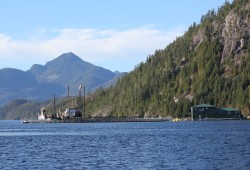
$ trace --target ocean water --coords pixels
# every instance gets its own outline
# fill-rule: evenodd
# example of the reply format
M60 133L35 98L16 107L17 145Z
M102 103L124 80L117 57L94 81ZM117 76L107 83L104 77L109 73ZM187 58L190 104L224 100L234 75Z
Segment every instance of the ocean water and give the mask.
M250 169L250 121L209 121L183 122L129 123L107 123L55 124L21 124L20 121L0 121L0 169L61 169L127 169L212 169Z

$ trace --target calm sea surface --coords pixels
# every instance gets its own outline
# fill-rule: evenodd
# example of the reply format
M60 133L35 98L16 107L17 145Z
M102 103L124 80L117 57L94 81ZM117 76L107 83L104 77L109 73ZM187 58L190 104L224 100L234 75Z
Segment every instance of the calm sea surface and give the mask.
M136 123L109 123L55 124L21 124L20 121L0 121L0 169L100 169L201 169L250 169L250 121L224 121L184 122Z

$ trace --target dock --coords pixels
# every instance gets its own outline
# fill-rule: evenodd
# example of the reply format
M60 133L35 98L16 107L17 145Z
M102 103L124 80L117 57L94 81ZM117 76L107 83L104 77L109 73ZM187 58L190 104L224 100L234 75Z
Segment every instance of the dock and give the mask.
M124 117L109 117L91 118L79 118L75 117L73 118L58 120L59 119L44 120L29 120L29 123L97 123L120 122L161 122L168 121L168 119L152 118L142 118Z

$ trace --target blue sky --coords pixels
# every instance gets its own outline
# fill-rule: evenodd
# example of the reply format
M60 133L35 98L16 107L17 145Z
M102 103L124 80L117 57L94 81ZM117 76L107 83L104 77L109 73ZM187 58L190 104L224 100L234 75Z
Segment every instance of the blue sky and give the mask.
M122 71L129 71L133 70L135 66L146 59L148 55L153 54L155 50L164 48L178 36L182 35L193 22L199 23L201 16L209 10L214 9L216 10L225 3L225 0L183 0L179 1L173 0L74 0L2 0L0 8L0 19L1 23L0 32L0 68L17 68L23 70L27 70L34 64L44 64L62 54L68 52L73 52L84 60L113 71L117 70Z

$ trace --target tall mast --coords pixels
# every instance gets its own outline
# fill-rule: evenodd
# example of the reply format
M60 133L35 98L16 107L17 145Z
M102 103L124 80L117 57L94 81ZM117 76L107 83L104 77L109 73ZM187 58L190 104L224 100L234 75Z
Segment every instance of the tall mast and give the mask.
M79 111L81 115L78 116L82 116L83 109L82 96L82 85L80 85L79 88L79 96L77 98L77 107L79 110L77 111Z
M83 86L83 96L84 94L83 101L83 116L82 114L83 118L85 118L85 110L86 112L85 107L86 107L85 102L85 86Z
M68 112L70 118L70 100L69 89L69 85L68 88Z
M55 95L54 93L54 97L53 108L53 113L54 115L52 116L56 116L56 112L55 101Z
M81 104L82 106L81 101L81 97L82 93L81 95L82 91L81 93L82 89L82 85L79 86L79 90L78 101L77 106L79 110L83 110L80 108L82 107Z

